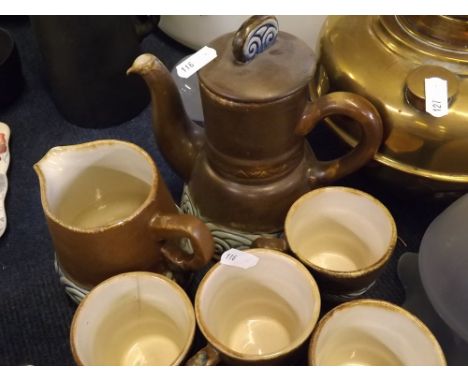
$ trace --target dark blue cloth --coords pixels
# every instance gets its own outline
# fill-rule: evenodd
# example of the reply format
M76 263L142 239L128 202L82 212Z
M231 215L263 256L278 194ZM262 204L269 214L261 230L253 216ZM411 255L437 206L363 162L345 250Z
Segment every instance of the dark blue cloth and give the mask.
M179 199L183 183L170 169L157 149L151 127L151 117L149 107L132 120L121 125L105 129L84 129L68 123L58 112L47 91L41 75L39 53L27 19L10 19L0 18L0 26L10 30L17 42L26 82L26 87L20 98L8 109L0 112L0 119L11 127L9 187L6 203L9 227L0 241L0 365L73 365L69 343L69 326L76 307L65 294L54 271L53 248L45 222L40 199L38 181L32 167L51 147L107 138L123 139L136 143L149 152L155 160L175 199ZM400 237L393 258L375 285L365 296L384 299L399 304L403 302L404 292L396 274L396 266L399 255L406 251L417 251L421 237L430 222L444 206L428 204L418 200L399 200L383 186L359 173L339 183L362 189L374 195L387 205L396 220ZM170 68L190 51L159 33L155 33L144 40L142 49L156 55ZM318 152L329 153L337 139L320 127L310 138L311 143Z

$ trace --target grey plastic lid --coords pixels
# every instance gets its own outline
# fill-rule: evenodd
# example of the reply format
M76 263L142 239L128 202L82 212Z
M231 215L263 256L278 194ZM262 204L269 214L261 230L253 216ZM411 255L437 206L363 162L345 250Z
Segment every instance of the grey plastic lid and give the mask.
M450 328L459 336L468 342L468 193L453 203L432 222L424 235L420 246L419 259L419 266L422 282L428 297L436 311Z

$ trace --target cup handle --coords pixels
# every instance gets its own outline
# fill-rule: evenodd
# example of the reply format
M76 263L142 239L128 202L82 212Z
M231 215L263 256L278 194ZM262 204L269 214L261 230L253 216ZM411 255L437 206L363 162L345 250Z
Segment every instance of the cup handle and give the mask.
M217 366L220 362L220 354L211 344L207 344L204 348L201 349L193 356L186 362L186 366Z
M381 118L377 110L370 102L360 95L346 92L333 92L320 97L312 102L308 103L304 112L295 130L295 134L304 136L311 132L318 122L327 117L334 115L343 115L351 118L359 123L361 131L361 139L355 148L348 153L341 157L330 161L319 161L310 168L309 175L309 181L312 186L323 183L329 183L349 174L357 170L374 157L378 150L383 138L383 127Z
M263 248L275 250L285 253L290 252L289 246L286 240L282 238L275 238L259 237L252 242L251 247L252 248Z
M162 246L161 250L166 259L178 267L183 270L198 270L207 264L211 259L214 253L214 242L211 233L206 225L199 219L193 216L189 215L170 214L164 215L157 214L150 220L150 228L158 239L167 240ZM193 254L180 248L174 241L183 238L188 238L193 249Z

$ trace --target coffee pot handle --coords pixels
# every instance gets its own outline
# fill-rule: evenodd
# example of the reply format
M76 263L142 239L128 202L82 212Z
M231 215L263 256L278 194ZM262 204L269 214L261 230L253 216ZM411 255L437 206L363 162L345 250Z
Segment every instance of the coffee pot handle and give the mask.
M150 227L155 235L156 239L166 241L160 250L168 261L183 270L198 270L207 264L211 259L214 253L214 242L211 234L207 226L199 219L191 215L173 214L162 215L158 214L150 220ZM180 244L176 242L183 239L188 239L192 250L182 249Z
M320 97L312 102L308 103L300 121L295 130L296 134L304 136L311 132L320 120L333 115L339 115L349 117L359 123L361 131L361 137L359 142L356 147L342 157L329 161L318 161L310 168L309 179L312 186L319 184L332 182L355 171L372 159L377 152L383 138L383 127L381 118L377 110L370 102L360 95L346 92L333 92Z

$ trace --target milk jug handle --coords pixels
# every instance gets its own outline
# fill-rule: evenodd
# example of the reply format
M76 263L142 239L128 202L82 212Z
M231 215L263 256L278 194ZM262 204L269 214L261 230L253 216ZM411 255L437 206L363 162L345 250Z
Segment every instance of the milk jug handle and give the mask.
M334 181L355 171L372 159L377 152L383 137L383 128L381 118L376 108L368 101L363 97L356 94L345 92L333 92L320 97L312 102L308 103L302 116L295 130L295 134L304 136L311 132L318 122L327 117L335 115L339 115L348 117L358 122L361 132L360 140L355 148L341 157L330 161L318 161L312 164L309 173L309 181L311 185L316 187L318 184L329 183Z
M153 232L157 240L164 240L165 242L162 247L161 251L167 260L181 269L191 271L200 269L210 261L214 253L214 242L211 233L205 224L199 219L190 215L168 214L167 215L157 214L150 220L150 228ZM191 249L182 249L183 244L182 239L189 239Z

